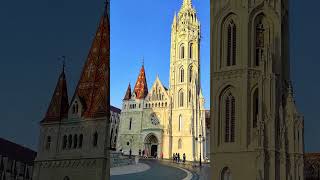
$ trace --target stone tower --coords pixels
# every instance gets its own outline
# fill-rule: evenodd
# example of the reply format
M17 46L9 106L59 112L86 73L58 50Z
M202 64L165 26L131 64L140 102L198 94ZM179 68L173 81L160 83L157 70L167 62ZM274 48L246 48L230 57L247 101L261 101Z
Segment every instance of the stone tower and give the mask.
M196 10L193 8L191 0L184 0L181 8L178 14L174 16L171 34L171 50L170 73L170 81L171 109L170 114L172 126L172 151L183 153L178 147L180 143L193 149L185 156L195 159L199 159L200 143L197 141L200 134L203 138L205 134L204 129L204 114L200 114L200 109L204 110L201 105L204 100L200 96L201 92L200 87L200 23L197 17Z
M110 108L109 90L110 86L109 68L110 62L110 47L109 28L108 0L105 11L100 20L99 26L95 36L73 97L69 106L67 93L66 80L64 70L61 74L45 117L40 124L40 133L38 153L35 162L34 169L33 180L68 180L72 179L85 180L89 179L100 180L108 180L110 175L108 166L110 157L109 152L110 147L109 130Z
M304 150L303 141L304 134L303 129L303 117L297 112L293 98L293 93L290 80L288 0L216 0L211 2L211 108L213 131L211 138L213 149L211 155L214 180L242 179L247 180L303 180L303 154Z

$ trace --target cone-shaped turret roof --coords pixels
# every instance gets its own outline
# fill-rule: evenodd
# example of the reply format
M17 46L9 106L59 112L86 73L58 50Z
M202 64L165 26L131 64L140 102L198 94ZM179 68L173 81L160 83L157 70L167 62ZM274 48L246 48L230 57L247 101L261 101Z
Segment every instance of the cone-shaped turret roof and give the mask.
M147 96L148 92L147 82L146 77L144 66L143 64L139 74L137 81L135 85L134 92L136 96L137 99L143 99Z
M95 36L90 50L79 81L74 95L73 99L77 96L82 99L85 106L82 116L86 118L92 118L103 117L107 115L108 111L108 100L109 72L109 66L110 54L109 50L110 44L110 36L109 32L110 28L109 23L109 16L107 12L108 10L107 3L105 11L100 21L98 29Z
M131 91L131 86L129 83L129 85L124 98L123 100L130 100L132 96Z
M44 120L43 118L42 123L57 122L61 121L63 118L67 118L68 114L69 105L68 98L67 86L65 73L63 67L63 70L59 77L58 81L56 86L50 103L46 114Z

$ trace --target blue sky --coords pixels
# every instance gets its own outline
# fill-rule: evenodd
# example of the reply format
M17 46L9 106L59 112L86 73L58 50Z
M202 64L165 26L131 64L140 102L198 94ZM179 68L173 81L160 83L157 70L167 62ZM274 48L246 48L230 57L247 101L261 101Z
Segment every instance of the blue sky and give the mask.
M124 0L115 0L111 2L111 45L111 75L112 79L111 84L111 100L112 104L121 107L122 99L123 98L129 82L134 86L138 76L142 63L142 58L144 58L148 86L151 87L158 74L164 85L168 87L170 60L170 45L171 29L174 13L179 11L182 4L182 0L163 0L159 1L149 0L132 1ZM209 108L209 76L210 70L208 65L210 61L210 30L209 23L210 17L209 1L197 0L193 0L193 4L197 12L201 25L201 79L203 92L206 100L207 100L206 107Z
M69 98L72 96L93 39L99 20L104 8L104 0L33 0L31 1L5 1L1 3L0 10L0 120L0 136L31 148L37 149L39 130L39 123L45 114L59 74L61 70L61 62L57 58L63 55L67 56L66 73L68 82ZM170 46L170 30L174 12L179 10L182 0L111 0L111 103L119 107L129 82L134 86L144 55L148 83L150 88L158 73L164 85L168 85ZM320 143L314 140L320 138L320 124L318 110L320 100L319 91L320 93L319 73L320 63L319 59L320 25L318 18L318 9L320 1L311 1L291 0L290 13L290 34L292 77L298 108L305 117L305 139L306 151L320 151ZM209 103L209 17L209 0L193 0L196 9L202 26L201 59L202 71L202 88L207 101L206 108Z

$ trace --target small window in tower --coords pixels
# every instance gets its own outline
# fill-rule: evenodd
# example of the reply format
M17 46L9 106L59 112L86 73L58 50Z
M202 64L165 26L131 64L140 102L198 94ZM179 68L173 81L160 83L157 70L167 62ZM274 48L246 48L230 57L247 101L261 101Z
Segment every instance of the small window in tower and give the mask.
M193 74L193 69L191 65L189 68L189 82L192 82Z
M182 44L180 47L180 59L184 59L185 49L184 45Z
M184 105L184 94L182 90L179 92L179 107L183 107Z
M68 138L68 148L71 149L72 145L72 135L69 135Z
M264 38L265 30L264 26L261 20L257 25L256 28L256 44L255 61L255 66L259 66L261 61L263 60L264 54L264 44L265 36Z
M129 130L131 130L132 126L132 118L130 118L129 123Z
M65 134L63 137L63 144L62 148L63 150L67 148L67 140L68 142L67 137Z
M237 30L235 23L231 20L227 28L227 61L226 65L228 66L232 66L236 65L236 61L237 43L237 34L236 30Z
M189 58L192 59L193 58L193 54L194 48L193 47L193 43L190 43L189 52Z
M51 136L49 136L47 137L46 146L46 150L49 150L51 145Z
M182 123L183 119L182 121L182 115L180 115L179 118L179 129L178 127L179 133L182 129L182 125L183 121Z
M184 69L182 67L180 70L180 82L183 83L184 81Z
M74 135L74 139L73 142L74 140L73 147L75 149L76 149L78 145L78 136L76 135Z
M79 139L79 146L77 147L82 148L83 140L83 134L80 134Z
M98 143L98 134L96 131L93 136L93 146L96 147L97 147Z

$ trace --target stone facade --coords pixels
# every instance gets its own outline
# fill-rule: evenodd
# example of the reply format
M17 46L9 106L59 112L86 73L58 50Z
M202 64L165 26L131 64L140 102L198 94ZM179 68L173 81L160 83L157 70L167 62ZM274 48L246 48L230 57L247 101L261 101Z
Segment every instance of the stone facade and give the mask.
M120 116L121 110L115 107L112 107L111 105L110 118L110 146L112 150L114 150L116 149L116 145L118 134L120 122Z
M60 76L45 117L40 124L40 131L38 152L34 166L33 180L86 180L90 179L99 180L104 180L109 179L110 173L108 166L110 163L109 149L114 145L114 140L109 138L111 131L113 139L117 136L112 132L117 132L118 116L120 111L114 107L110 107L110 34L109 13L108 11L109 1L107 1L105 12L101 17L99 25L77 86L69 106L66 77L64 69Z
M304 172L305 180L319 180L320 178L320 153L307 153L305 154L304 165Z
M154 156L155 152L160 157L163 153L163 158L171 158L173 153L186 154L186 159L190 161L199 160L201 148L202 159L206 156L205 149L206 132L204 100L201 90L200 79L200 23L197 17L195 9L192 6L191 0L184 0L179 13L174 16L173 23L171 29L171 54L170 67L169 88L164 87L158 76L155 81L150 91L148 91L144 67L142 67L136 84L132 92L130 85L123 101L123 105L121 115L119 136L117 146L117 150L123 150L125 154L130 154L130 149L133 155L139 154L139 149L141 152L145 151L148 156Z
M33 165L33 161L35 158L37 153L34 151L6 140L1 138L0 139L0 180L32 180Z
M211 113L211 122L213 129L211 136L212 149L211 158L211 167L213 167L213 179L220 180L238 179L253 180L304 180L303 170L304 136L304 123L303 118L296 110L290 78L288 4L288 0L216 0L211 2Z

